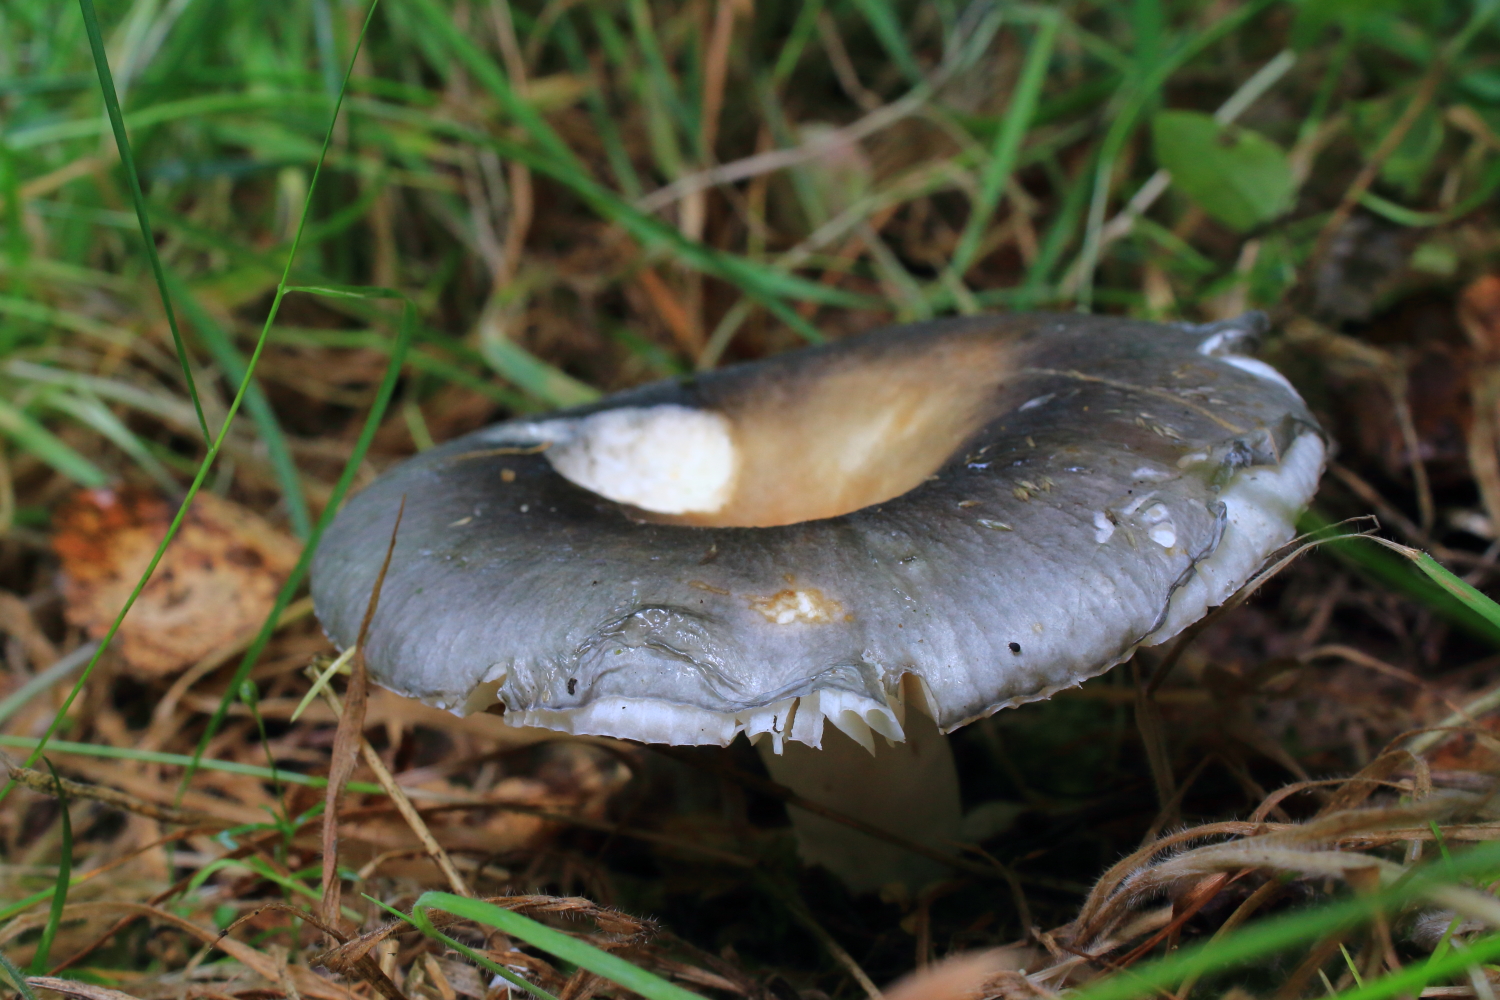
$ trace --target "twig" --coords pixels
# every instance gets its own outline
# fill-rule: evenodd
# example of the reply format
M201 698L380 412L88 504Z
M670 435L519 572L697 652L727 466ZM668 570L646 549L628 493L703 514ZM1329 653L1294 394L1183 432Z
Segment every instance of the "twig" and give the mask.
M36 770L15 765L5 754L0 753L0 761L6 768L11 779L32 790L56 797L58 782L66 795L88 799L162 822L190 826L224 827L237 825L237 821L199 811L179 809L142 800L123 792L103 786L62 778L55 779Z
M351 662L350 678L346 689L347 703L337 713L339 720L335 736L325 797L325 808L322 835L322 891L321 914L327 923L337 926L340 918L340 899L342 883L337 871L338 825L338 808L345 786L352 774L358 749L368 745L363 735L364 720L368 694L368 677L364 649L370 626L377 609L384 581L393 555L405 504L404 495L396 515L386 553L375 581L355 643L356 652Z
M425 822L369 741L361 735L359 748L366 763L396 808L423 846L425 852L439 868L456 894L472 898L474 894L458 872L444 848L436 841ZM321 693L337 717L342 716L343 706L337 695L326 689Z
M846 147L918 112L931 96L931 85L920 85L901 98L874 110L847 126L816 136L797 146L755 155L686 176L639 199L636 206L646 211L658 211L691 193L777 171L819 158L831 151Z

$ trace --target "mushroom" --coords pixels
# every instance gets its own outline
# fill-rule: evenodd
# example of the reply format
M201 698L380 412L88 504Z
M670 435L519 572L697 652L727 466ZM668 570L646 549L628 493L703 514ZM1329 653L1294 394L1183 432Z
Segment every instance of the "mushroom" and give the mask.
M1324 437L1295 390L1275 369L1243 353L1267 325L1260 313L1205 327L1078 315L1018 314L961 318L902 326L677 381L664 381L539 419L504 422L424 452L377 479L340 512L318 550L311 583L318 615L337 645L354 642L403 496L406 509L365 651L372 678L391 689L460 714L498 706L508 724L666 744L727 745L742 732L758 745L773 777L809 798L930 845L958 838L958 782L944 732L1079 683L1176 634L1232 595L1293 532L1323 470ZM804 858L827 866L855 890L941 873L934 863L797 809L790 810Z

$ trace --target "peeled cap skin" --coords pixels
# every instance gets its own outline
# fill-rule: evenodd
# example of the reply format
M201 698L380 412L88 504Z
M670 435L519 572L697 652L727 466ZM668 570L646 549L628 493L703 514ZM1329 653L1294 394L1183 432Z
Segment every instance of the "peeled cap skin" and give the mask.
M1018 314L954 319L899 327L678 382L659 383L540 420L503 423L422 453L383 476L349 502L330 527L313 564L312 591L322 624L341 647L355 640L403 496L407 507L365 650L372 677L391 689L458 712L503 702L507 723L662 743L727 745L740 731L819 746L825 719L868 747L872 731L900 740L903 676L943 731L1097 676L1142 646L1163 642L1230 596L1288 539L1323 470L1324 438L1300 397L1274 369L1239 353L1265 324L1259 315L1205 327L1072 315ZM618 462L652 443L629 435L682 425L688 436L661 430L663 448L708 448L713 474L692 480L704 461L656 461L647 484L619 480ZM864 497L879 498L868 506L784 524Z

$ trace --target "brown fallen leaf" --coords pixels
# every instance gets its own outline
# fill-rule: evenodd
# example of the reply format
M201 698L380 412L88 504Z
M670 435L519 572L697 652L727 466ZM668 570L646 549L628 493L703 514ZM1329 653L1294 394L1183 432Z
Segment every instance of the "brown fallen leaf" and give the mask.
M133 672L156 677L178 671L227 643L254 634L271 609L277 591L291 572L300 551L296 542L247 509L210 493L197 496L177 535L117 635L116 646ZM62 587L68 621L100 639L108 630L168 529L175 508L147 490L128 488L81 490L56 512L53 545L62 563Z
M1474 414L1468 441L1469 461L1473 476L1492 524L1500 524L1500 276L1484 275L1472 282L1460 296L1457 315L1478 356L1478 363L1471 374L1471 392Z

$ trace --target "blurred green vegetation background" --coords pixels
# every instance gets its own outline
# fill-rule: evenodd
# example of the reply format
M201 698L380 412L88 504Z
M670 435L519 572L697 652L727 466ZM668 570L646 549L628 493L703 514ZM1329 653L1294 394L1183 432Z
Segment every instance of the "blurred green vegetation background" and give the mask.
M1495 257L1491 202L1500 180L1500 35L1493 1L1387 0L896 3L892 0L537 0L384 0L357 57L292 282L379 285L409 294L421 311L417 345L375 455L418 449L501 414L579 403L610 389L776 351L886 322L997 308L1084 308L1202 321L1260 307L1336 325L1359 321L1416 285L1455 286ZM179 489L203 452L195 415L144 250L77 4L8 0L0 12L0 426L6 444L0 530L36 528L57 490L127 476ZM176 316L184 332L210 426L221 419L268 311L366 6L343 0L105 0L98 14ZM213 488L239 487L304 536L377 383L397 319L380 303L291 295L281 310Z

